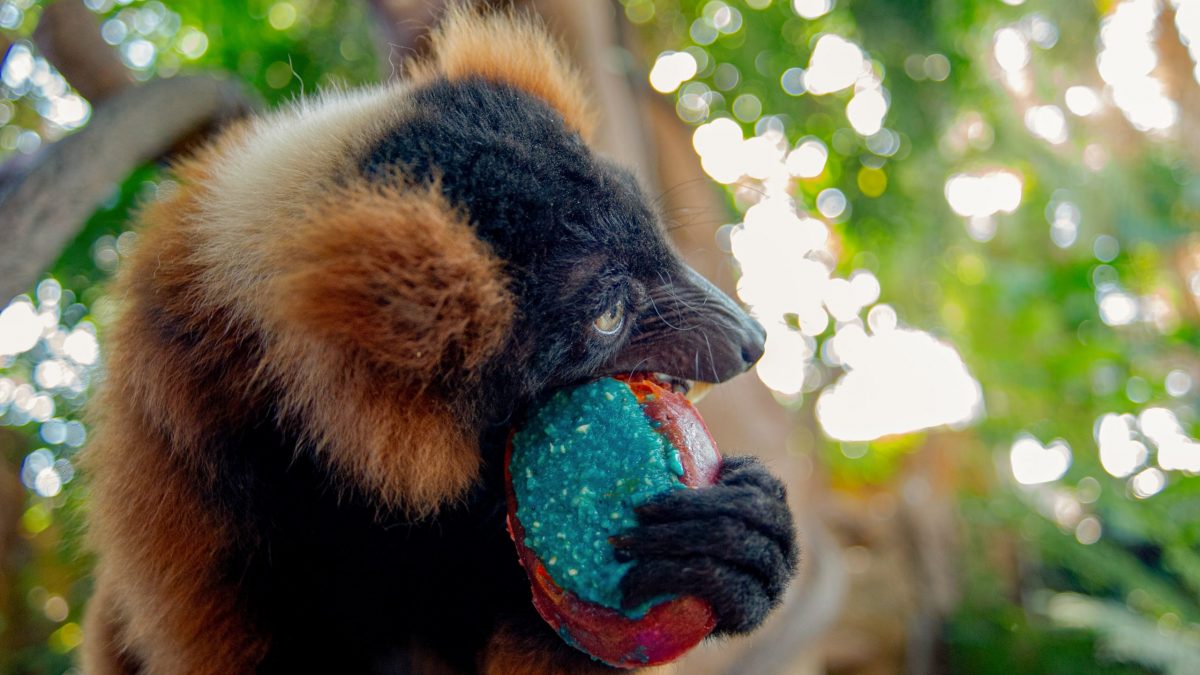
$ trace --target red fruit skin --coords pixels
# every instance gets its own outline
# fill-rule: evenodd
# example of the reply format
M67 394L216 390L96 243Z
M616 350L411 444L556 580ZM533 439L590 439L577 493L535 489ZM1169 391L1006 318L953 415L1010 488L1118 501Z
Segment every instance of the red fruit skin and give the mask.
M509 468L512 450L511 436L505 459L505 475L508 511L506 525L531 584L533 604L543 618L566 642L613 667L633 668L657 665L675 660L704 639L715 627L716 619L710 606L702 600L687 595L654 605L642 618L633 619L615 610L583 600L558 586L532 550L524 546L525 532L516 515L517 505ZM656 430L667 437L679 452L684 471L681 481L690 488L714 485L720 469L721 457L699 413L685 397L672 391L645 374L617 378L628 385L649 418L660 423Z

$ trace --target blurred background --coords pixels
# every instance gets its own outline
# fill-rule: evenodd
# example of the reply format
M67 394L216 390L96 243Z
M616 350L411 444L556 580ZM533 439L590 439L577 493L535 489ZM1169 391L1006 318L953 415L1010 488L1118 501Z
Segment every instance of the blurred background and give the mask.
M761 453L787 479L804 538L804 568L783 609L754 637L705 645L674 669L682 673L1196 673L1200 667L1200 445L1200 240L1194 232L1200 213L1200 0L533 0L516 5L540 14L571 49L602 112L601 149L637 169L682 251L697 268L745 302L768 329L767 353L755 372L715 391L701 407L725 453ZM72 464L89 431L82 412L93 383L102 375L105 328L120 300L105 294L105 282L136 243L130 212L169 179L163 167L233 117L327 87L375 82L400 75L444 5L436 1L0 0L0 673L61 673L72 669L91 562L78 546L87 485Z

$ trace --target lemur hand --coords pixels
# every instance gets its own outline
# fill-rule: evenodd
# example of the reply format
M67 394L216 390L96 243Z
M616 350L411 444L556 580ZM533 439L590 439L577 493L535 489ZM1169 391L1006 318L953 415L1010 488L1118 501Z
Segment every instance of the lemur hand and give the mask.
M794 574L798 556L792 515L787 507L784 485L751 456L725 457L716 486L663 493L637 509L639 525L613 541L619 559L637 561L621 582L624 607L634 608L653 598L671 594L692 595L706 600L713 608L718 620L715 634L747 633L757 627L780 600L785 587Z

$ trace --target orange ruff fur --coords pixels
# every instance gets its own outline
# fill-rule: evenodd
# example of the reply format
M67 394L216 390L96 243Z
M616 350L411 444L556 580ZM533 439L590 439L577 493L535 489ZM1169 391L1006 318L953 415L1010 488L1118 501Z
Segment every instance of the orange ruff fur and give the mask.
M565 59L552 38L541 25L527 19L503 14L479 14L460 7L450 10L444 23L432 36L432 57L412 70L409 80L418 85L439 76L453 80L466 79L473 76L511 85L544 101L557 110L569 127L588 141L594 131L595 119L579 74Z
M279 255L291 264L262 289L277 312L257 326L243 324L226 308L204 304L205 268L196 263L195 249L204 239L197 222L210 152L179 167L180 178L195 180L144 212L141 243L116 284L125 307L110 335L109 376L97 400L96 431L83 460L92 483L89 542L101 555L96 603L90 609L84 662L89 672L106 672L105 662L131 647L150 673L237 673L250 670L266 648L236 610L236 590L217 586L210 570L220 563L232 531L202 506L195 481L215 480L206 439L214 429L245 418L269 388L284 390L285 413L308 421L307 435L342 480L378 495L382 504L424 514L462 493L476 477L479 460L473 439L457 420L456 402L441 394L443 377L466 378L502 341L512 310L497 261L431 188L396 186L333 194L334 204L313 209L311 221L279 226Z

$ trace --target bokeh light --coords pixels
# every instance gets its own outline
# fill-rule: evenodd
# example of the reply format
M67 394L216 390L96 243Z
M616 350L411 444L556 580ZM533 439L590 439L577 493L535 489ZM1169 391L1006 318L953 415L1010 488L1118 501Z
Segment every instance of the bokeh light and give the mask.
M1024 435L1013 442L1010 451L1010 461L1013 475L1017 482L1023 485L1034 485L1053 482L1061 478L1070 467L1072 456L1070 446L1063 440L1057 439L1044 447L1035 437Z
M893 328L877 334L868 334L856 324L848 324L836 334L833 344L838 360L847 370L840 380L826 389L817 402L816 413L822 427L832 438L848 441L863 441L945 425L961 425L977 419L983 412L982 392L955 349L926 333L909 329Z

